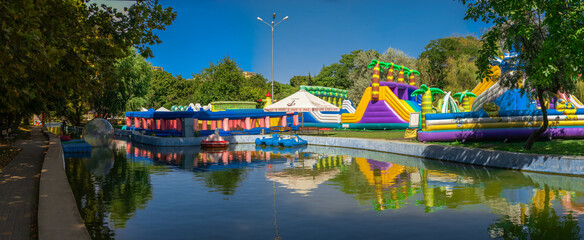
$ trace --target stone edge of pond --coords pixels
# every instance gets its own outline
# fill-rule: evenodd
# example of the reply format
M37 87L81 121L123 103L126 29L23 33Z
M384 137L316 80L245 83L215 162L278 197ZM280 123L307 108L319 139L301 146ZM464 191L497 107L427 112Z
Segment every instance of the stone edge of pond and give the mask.
M311 145L318 145L360 149L378 151L445 161L454 162L481 166L526 171L560 174L575 175L584 175L584 159L580 157L534 154L517 153L464 147L403 142L387 140L379 140L351 138L319 137L315 136L302 136L302 138L307 140ZM131 140L144 144L158 146L199 146L204 137L178 138L167 138L144 135L134 131L116 130L116 136L128 136ZM254 143L256 138L268 135L234 135L234 136L223 137L231 143Z
M79 212L73 193L65 172L63 152L60 139L45 129L44 132L49 136L50 142L49 148L45 156L41 172L39 187L38 218L38 223L39 239L43 240L50 239L57 239L61 240L72 239L91 239L88 231Z

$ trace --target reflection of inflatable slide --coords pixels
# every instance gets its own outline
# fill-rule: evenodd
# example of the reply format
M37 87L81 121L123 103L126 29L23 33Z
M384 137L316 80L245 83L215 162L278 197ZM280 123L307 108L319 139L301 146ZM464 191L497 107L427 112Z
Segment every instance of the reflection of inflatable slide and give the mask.
M362 158L354 158L354 160L358 165L360 170L367 179L369 184L375 188L375 194L376 200L374 204L374 209L378 211L389 209L398 209L405 205L405 200L412 196L416 193L405 166L387 162L378 161Z
M421 101L420 97L410 97L410 94L418 88L407 84L391 82L379 82L379 96L378 100L372 100L371 87L369 87L365 90L362 98L355 112L342 114L341 118L342 128L373 129L403 129L408 128L410 113L420 111L419 102Z
M354 158L354 160L359 166L359 168L368 180L369 184L374 186L376 183L376 175L375 171L379 169L379 176L380 180L379 184L381 184L384 188L389 187L399 182L398 174L399 175L405 172L405 166L400 165L388 162L384 162L378 161L362 158Z

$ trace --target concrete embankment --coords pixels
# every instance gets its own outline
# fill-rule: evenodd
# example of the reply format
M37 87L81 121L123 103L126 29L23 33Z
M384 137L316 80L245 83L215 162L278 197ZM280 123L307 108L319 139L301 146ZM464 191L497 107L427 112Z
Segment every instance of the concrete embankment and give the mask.
M461 147L394 141L351 138L342 138L307 136L300 136L307 140L310 145L330 146L377 151L412 156L438 160L469 164L480 166L547 173L577 175L584 175L584 158L567 156L516 153ZM204 137L178 138L168 138L143 135L137 132L116 130L116 135L121 136L129 136L133 141L145 144L157 146L199 146ZM231 143L254 143L255 139L262 136L271 137L268 135L234 135L234 136L223 137Z
M39 239L42 240L91 239L91 238L78 210L75 199L66 175L64 167L64 163L63 152L60 139L50 132L46 132L50 139L50 145L45 157L41 173L39 192L38 217L38 223Z

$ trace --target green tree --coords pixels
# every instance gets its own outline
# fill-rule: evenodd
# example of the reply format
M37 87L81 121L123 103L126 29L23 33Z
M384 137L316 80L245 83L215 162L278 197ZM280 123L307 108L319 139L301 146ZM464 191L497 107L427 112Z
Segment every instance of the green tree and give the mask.
M200 79L203 83L201 91L201 103L206 104L215 101L235 101L239 100L240 87L246 80L239 66L234 60L228 56L216 64L211 63L208 67L203 70L199 74L195 75L195 79Z
M355 68L355 63L354 61L358 53L362 52L362 50L355 50L350 52L352 53L342 55L338 63L334 63L328 66L323 66L320 72L315 78L314 85L344 89L348 89L352 87L353 83L349 78L349 72Z
M219 192L224 195L234 195L237 188L240 184L247 176L247 170L240 168L235 168L233 169L229 169L217 171L201 172L195 172L195 176L199 178L204 182L206 187L212 189L212 192Z
M143 107L152 108L156 108L167 104L174 105L174 103L170 101L170 96L174 95L177 83L177 80L172 74L165 71L154 71L150 84L150 88L147 94L147 105Z
M490 58L498 52L500 42L505 51L518 50L519 54L516 59L516 72L504 74L499 81L505 86L518 87L518 80L523 76L522 92L530 92L535 89L534 95L544 107L546 99L558 91L569 93L574 92L577 81L577 76L582 73L584 65L584 55L580 49L584 49L584 2L572 0L562 1L539 1L517 0L485 1L473 1L461 0L468 7L465 18L495 24L482 37L482 47L479 52L477 63L479 70L479 78L483 78L490 73L489 64ZM547 109L541 108L543 116L543 125L532 133L524 145L524 149L530 149L537 138L546 131L549 123Z
M155 32L172 23L176 16L171 8L164 8L154 0L140 1L123 11L105 6L99 6L80 0L62 1L30 0L4 1L0 3L0 16L2 37L0 41L0 93L0 123L19 122L18 118L33 113L52 112L63 115L85 109L90 99L103 91L105 76L111 76L116 60L128 56L130 47L136 47L143 56L151 57L152 53L149 46L160 42Z
M104 86L100 87L104 90L99 94L94 95L91 101L92 108L98 116L106 117L118 115L126 109L128 100L135 98L141 98L147 94L153 72L151 64L146 61L141 55L135 53L116 62L113 74L107 79L103 81Z
M143 97L132 97L126 104L126 111L141 111L139 110L143 107L147 107L148 105L148 100Z
M481 81L477 79L477 75L476 73L478 69L472 59L477 57L475 57L464 54L457 57L448 57L446 60L446 67L442 70L446 73L443 82L445 91L451 91L455 92L460 91L463 89L472 89Z
M578 80L574 94L575 94L576 98L578 98L578 100L583 101L582 99L584 99L584 81L581 80L581 78L580 76L580 80Z
M425 84L445 89L449 89L449 84L455 79L460 76L456 70L464 64L464 69L469 68L467 65L474 65L474 61L478 55L480 45L480 41L472 35L466 36L454 36L433 40L425 47L425 51L420 54L418 61L418 68L422 74L421 79ZM472 81L474 84L474 77ZM449 83L447 79L451 81Z
M358 104L362 96L365 89L370 86L372 80L371 78L373 70L366 68L374 58L382 62L389 63L393 63L397 66L410 66L415 69L416 62L414 58L408 56L403 52L399 50L391 48L388 48L383 54L379 54L376 50L358 51L352 61L354 62L354 66L349 73L349 80L352 82L352 86L348 89L348 97L354 104ZM379 80L385 79L382 75Z
M298 90L298 88L290 86L289 84L286 84L278 82L274 82L274 92L276 92L275 96L274 94L274 100L280 100L297 92Z
M290 80L290 85L293 87L298 88L302 85L312 85L315 83L315 79L313 78L312 77L310 73L309 72L308 76L293 76Z
M267 83L267 79L265 79L261 74L257 74L249 78L244 81L240 88L239 101L251 101L256 102L260 100L260 99L264 99L267 92L271 91L271 89Z
M396 65L403 67L401 68L405 67L404 71L409 68L417 69L416 62L415 58L413 58L409 56L402 51L397 49L391 48L389 48L380 56L379 61L380 61L388 63L392 63ZM398 71L393 71L394 75L394 79L398 79L395 77L398 73ZM404 83L408 83L404 78ZM387 75L391 72L387 71Z
M366 88L370 86L373 69L368 69L368 65L370 64L373 59L379 59L380 55L377 51L373 50L369 50L367 51L360 51L354 59L354 68L349 74L349 79L353 82L353 86L348 89L348 99L350 100L357 106Z

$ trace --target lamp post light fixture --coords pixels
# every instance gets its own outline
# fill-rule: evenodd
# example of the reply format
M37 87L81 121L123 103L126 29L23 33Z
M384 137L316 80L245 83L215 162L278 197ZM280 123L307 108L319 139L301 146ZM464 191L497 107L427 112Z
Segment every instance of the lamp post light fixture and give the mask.
M271 95L272 93L272 103L273 101L273 96L275 95L274 90L274 27L284 21L288 19L288 16L286 16L281 20L277 23L275 23L276 13L273 13L273 19L270 25L268 22L263 21L263 19L259 17L257 17L257 20L262 22L271 27L272 37L272 81L271 86L272 90Z

